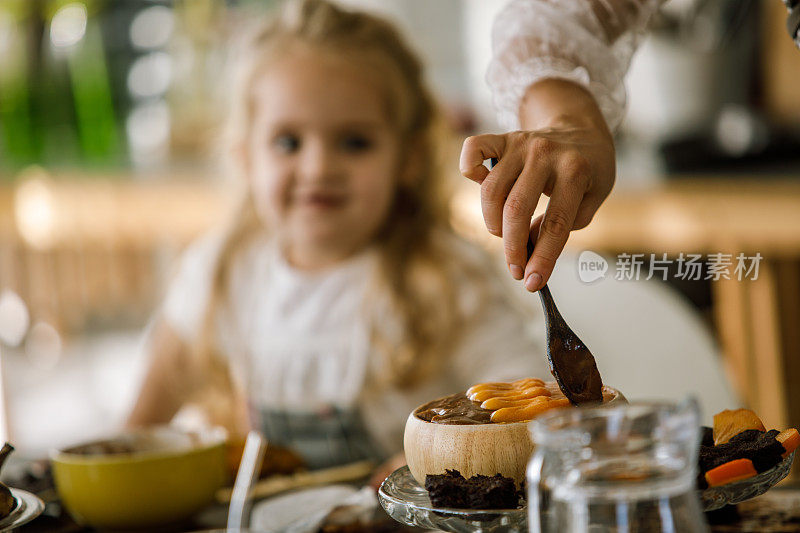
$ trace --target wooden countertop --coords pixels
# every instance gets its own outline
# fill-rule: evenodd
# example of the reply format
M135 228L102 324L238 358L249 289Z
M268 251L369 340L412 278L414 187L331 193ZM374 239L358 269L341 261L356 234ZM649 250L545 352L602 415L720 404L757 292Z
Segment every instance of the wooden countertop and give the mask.
M800 490L776 488L759 497L744 502L734 507L727 507L709 514L710 529L712 533L795 533L800 530Z
M791 257L800 255L800 179L704 179L673 181L643 189L617 188L601 208L588 228L572 233L569 246L610 251L638 252L642 251L706 253L729 250ZM0 235L15 222L19 225L27 204L29 225L47 224L51 242L119 241L141 244L162 239L187 240L224 218L233 196L230 185L193 180L102 180L96 179L38 179L21 182L16 186L0 186ZM457 202L476 203L467 207L474 214L479 197L476 188L458 195ZM41 207L51 211L50 218L41 219ZM22 233L32 228L19 227Z
M795 256L800 254L800 180L774 179L750 180L705 179L677 181L642 190L622 189L614 191L598 212L590 226L571 235L570 246L630 252L653 251L672 253L687 252L706 253L729 250L739 252L756 251L774 256Z
M231 186L195 180L122 180L80 179L60 180L36 178L10 186L0 186L0 237L14 232L35 248L59 246L102 244L141 247L167 242L187 242L225 218L233 201L234 193Z

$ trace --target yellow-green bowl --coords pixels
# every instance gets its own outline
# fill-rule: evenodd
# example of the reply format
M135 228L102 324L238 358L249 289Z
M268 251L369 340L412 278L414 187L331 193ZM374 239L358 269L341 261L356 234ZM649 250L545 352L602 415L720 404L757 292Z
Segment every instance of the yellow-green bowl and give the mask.
M91 442L56 451L50 455L56 488L63 504L77 522L99 528L118 529L142 528L178 522L188 518L212 502L215 493L226 481L225 432L219 428L203 432L188 432L169 427L163 426L124 433L114 438Z

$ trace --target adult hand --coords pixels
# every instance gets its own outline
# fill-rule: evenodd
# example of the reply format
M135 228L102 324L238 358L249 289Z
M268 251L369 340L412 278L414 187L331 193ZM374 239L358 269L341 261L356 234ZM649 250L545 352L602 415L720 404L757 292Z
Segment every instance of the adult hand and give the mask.
M520 109L520 119L524 130L498 135L480 135L467 138L463 145L460 162L461 174L481 185L481 199L484 221L489 232L503 238L506 261L512 276L517 280L524 279L527 290L536 291L548 281L571 230L586 227L612 189L615 178L615 155L612 137L592 96L580 86L569 81L549 79L537 83L528 89ZM545 213L531 221L535 209L542 194L550 197ZM527 245L529 238L536 243L532 256L527 258ZM490 170L483 165L483 160L497 158L497 164Z

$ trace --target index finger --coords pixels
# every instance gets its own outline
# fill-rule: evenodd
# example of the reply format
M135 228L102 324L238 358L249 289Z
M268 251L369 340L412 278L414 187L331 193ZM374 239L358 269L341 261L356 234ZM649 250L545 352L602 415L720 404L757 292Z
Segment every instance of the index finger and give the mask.
M505 137L501 135L487 134L467 137L463 144L460 156L459 168L462 175L467 178L481 184L488 174L490 170L482 163L487 159L496 158L500 158L505 148Z
M557 260L566 243L573 226L581 200L580 190L566 180L558 180L556 184L545 212L539 224L539 231L532 256L529 259L525 272L525 285L528 290L535 291L541 288L548 280L555 266Z

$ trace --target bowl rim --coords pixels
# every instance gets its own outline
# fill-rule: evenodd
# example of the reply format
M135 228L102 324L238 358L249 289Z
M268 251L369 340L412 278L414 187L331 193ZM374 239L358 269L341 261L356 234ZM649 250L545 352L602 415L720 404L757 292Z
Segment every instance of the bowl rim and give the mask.
M216 426L199 430L185 430L171 425L158 425L141 428L133 428L118 432L110 436L91 439L50 451L50 460L55 463L75 465L105 465L143 462L197 454L216 448L223 448L227 440L227 432L224 428ZM148 450L110 454L85 454L66 451L70 449L104 441L117 439L124 436L140 433L151 433L154 432L169 432L177 434L197 434L202 439L200 443L165 449Z
M531 421L511 422L504 422L498 423L492 422L473 424L447 424L423 420L416 415L416 410L409 415L409 418L421 424L429 425L437 427L450 428L459 428L460 431L475 431L479 428L490 431L499 431L503 428L507 429L516 426L527 426Z
M420 418L417 413L421 407L430 403L430 401L422 404L413 409L409 416L409 418L423 424L429 424L437 426L455 427L462 428L484 428L491 427L496 428L490 431L495 431L505 427L506 428L517 425L528 426L534 419L530 420L515 422L491 422L475 424L449 424L427 421ZM621 399L625 400L625 396L617 389L613 387L603 384L603 390L608 389L613 392L615 396L609 402ZM473 431L475 430L463 429L461 431Z

